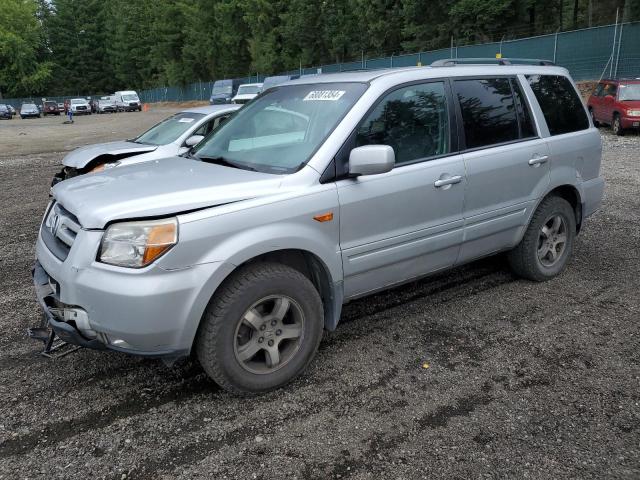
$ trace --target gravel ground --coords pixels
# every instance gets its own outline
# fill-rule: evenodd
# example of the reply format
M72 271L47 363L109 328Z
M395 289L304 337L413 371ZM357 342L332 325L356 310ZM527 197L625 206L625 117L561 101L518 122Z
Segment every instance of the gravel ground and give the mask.
M608 183L603 209L588 222L577 241L574 257L564 275L540 285L513 278L501 258L488 259L345 306L339 330L325 335L318 355L306 375L284 389L249 400L230 396L208 380L198 365L187 360L169 369L157 361L83 350L53 361L37 356L38 344L25 338L24 330L40 318L29 275L38 225L47 199L48 185L63 151L74 145L131 135L168 113L155 112L79 119L74 126L59 126L60 119L35 120L30 130L26 121L0 122L0 143L9 137L13 143L0 153L0 257L2 290L0 320L0 479L37 478L94 479L327 478L382 479L437 478L640 478L640 136L616 137L603 130L605 144L603 171ZM47 131L66 129L52 142Z

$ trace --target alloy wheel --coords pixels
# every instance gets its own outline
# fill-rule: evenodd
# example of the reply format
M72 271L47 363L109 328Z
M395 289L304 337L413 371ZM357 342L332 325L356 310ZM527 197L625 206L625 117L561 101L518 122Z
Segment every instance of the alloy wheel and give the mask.
M245 312L236 329L234 351L236 360L244 369L256 374L269 374L283 367L294 357L303 341L304 314L301 307L291 298L284 295L271 295L256 302Z
M538 242L537 256L541 264L546 267L551 267L555 265L563 255L567 244L567 227L565 219L562 215L556 214L548 218L544 223L540 231Z

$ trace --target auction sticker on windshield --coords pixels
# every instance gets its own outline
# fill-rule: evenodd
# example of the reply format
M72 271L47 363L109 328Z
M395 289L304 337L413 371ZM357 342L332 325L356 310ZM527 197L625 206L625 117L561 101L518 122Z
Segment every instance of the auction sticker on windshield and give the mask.
M312 91L307 94L303 100L304 101L336 101L342 97L346 92L342 90L323 90L321 91Z
M184 118L184 117L177 120L181 123L190 123L194 121L194 119L192 118Z

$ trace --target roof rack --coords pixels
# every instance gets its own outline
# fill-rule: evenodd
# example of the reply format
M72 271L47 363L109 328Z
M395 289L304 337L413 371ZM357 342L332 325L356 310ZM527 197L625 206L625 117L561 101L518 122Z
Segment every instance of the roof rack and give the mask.
M438 67L462 65L482 65L486 64L507 65L528 65L551 66L556 64L550 60L538 59L512 58L450 58L448 59L437 60L431 63L430 67Z

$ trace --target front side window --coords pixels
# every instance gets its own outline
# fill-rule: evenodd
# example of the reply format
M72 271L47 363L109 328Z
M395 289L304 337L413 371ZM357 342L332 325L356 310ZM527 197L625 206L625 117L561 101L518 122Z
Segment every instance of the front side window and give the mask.
M640 83L635 84L620 84L619 101L640 101Z
M192 127L204 117L204 114L183 112L174 115L155 125L134 140L136 143L140 143L154 145L166 145L176 140L185 132Z
M122 100L125 101L138 101L138 99L137 95L129 94L125 94L127 95L122 95Z
M615 97L617 92L617 89L616 85L612 84L607 84L604 90L605 97L606 96L611 96Z
M449 153L450 149L449 136L449 121L444 82L431 83L408 86L393 91L384 98L365 119L358 129L356 135L356 147L366 145L379 144L391 146L394 150L397 166L417 160Z
M589 122L581 100L569 79L563 76L553 75L527 75L526 77L529 82L544 115L547 125L552 136L577 131L589 129Z
M308 161L343 117L366 90L366 83L328 83L293 85L276 87L239 110L194 149L193 155L204 160L221 162L243 168L272 173L293 173Z
M516 109L509 78L496 78L494 79L481 79L459 80L454 81L455 89L461 110L466 141L466 148L471 149L513 141L520 138Z

